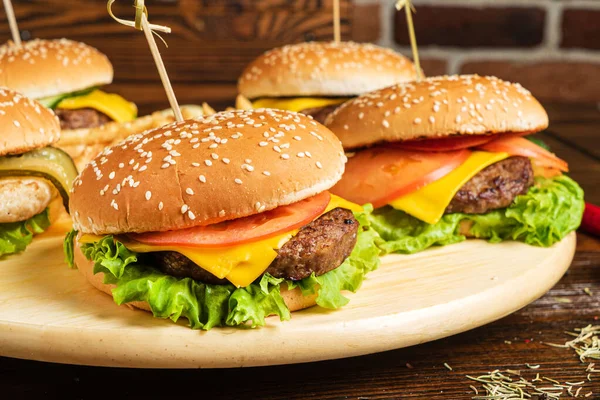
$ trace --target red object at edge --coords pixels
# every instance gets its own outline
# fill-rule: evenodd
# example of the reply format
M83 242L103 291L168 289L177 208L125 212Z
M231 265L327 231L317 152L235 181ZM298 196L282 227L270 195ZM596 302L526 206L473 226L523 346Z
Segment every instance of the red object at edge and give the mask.
M600 237L600 207L589 203L585 203L585 208L580 229L585 232Z

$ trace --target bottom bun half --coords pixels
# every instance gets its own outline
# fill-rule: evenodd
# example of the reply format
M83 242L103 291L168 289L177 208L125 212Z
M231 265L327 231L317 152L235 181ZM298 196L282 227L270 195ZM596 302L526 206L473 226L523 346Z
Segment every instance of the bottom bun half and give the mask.
M94 262L86 259L80 248L79 243L75 243L74 250L74 260L78 269L89 282L97 289L111 296L112 298L112 291L117 285L103 283L104 277L103 273L93 274ZM299 288L291 290L281 287L281 294L287 306L291 312L300 310L311 307L315 305L317 295L303 296ZM151 312L148 302L136 301L125 304L133 307Z

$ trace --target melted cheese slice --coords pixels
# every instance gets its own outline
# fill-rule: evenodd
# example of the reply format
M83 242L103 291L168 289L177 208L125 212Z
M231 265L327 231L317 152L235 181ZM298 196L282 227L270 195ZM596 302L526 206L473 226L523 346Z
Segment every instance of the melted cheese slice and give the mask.
M59 103L55 108L70 109L92 108L107 115L113 120L119 123L129 122L135 119L137 115L137 109L136 105L115 94L109 94L99 90L95 90L87 94L80 96L66 98Z
M434 224L438 222L443 215L445 210L458 190L468 181L479 172L488 166L504 159L510 156L506 153L493 153L481 151L474 151L468 159L456 169L440 179L423 187L416 191L401 197L389 203L394 208L405 212L429 224Z
M161 246L145 244L121 237L117 238L125 247L134 252L143 253L163 251L172 251L177 252L187 257L200 267L221 279L225 278L238 287L245 287L261 276L277 256L277 251L299 231L293 230L276 236L254 242L229 247L213 248L198 248L182 246ZM353 211L362 211L362 207L336 196L331 195L331 199L323 214L337 207L347 208ZM81 243L93 243L101 240L102 236L84 234L77 240Z
M256 100L252 103L253 108L270 108L293 111L297 112L300 111L311 108L318 108L333 105L340 104L350 99L351 98L324 98L302 97L297 98L264 98Z

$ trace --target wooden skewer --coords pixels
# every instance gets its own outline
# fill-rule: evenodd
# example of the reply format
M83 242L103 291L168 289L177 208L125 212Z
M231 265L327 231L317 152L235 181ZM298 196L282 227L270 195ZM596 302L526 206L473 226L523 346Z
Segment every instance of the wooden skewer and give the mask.
M333 12L334 34L334 39L335 43L340 43L341 39L340 24L340 5L339 0L334 0L333 3Z
M407 23L413 56L413 60L415 65L416 73L416 80L419 81L423 79L422 71L420 65L418 50L412 17L413 7L410 0L398 0L396 3L396 9L401 10L404 6L405 10Z
M22 44L20 34L18 27L11 0L3 0L6 14L9 24L11 32L13 39L14 45L21 48Z
M176 120L179 122L183 121L183 117L174 92L171 85L169 78L158 48L155 41L145 13L142 16L142 29L148 42L154 60L171 107L173 110Z

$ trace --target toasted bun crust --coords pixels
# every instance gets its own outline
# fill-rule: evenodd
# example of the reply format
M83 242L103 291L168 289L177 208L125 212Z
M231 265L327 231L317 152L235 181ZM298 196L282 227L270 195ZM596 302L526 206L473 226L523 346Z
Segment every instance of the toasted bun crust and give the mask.
M74 249L74 260L78 269L87 280L97 289L111 296L112 298L112 291L117 285L103 283L104 277L103 273L93 274L94 265L93 261L87 260L81 251L78 243L76 243ZM282 287L281 294L286 304L291 312L314 306L316 303L316 295L307 296L303 296L299 288L288 290ZM135 301L126 304L126 305L151 312L148 302Z
M83 43L65 39L49 40L41 40L37 39L25 42L20 48L10 43L0 46L0 86L5 86L18 91L34 99L59 95L111 83L113 79L113 68L107 57L96 49Z
M399 84L363 95L344 103L329 115L325 123L340 139L346 149L362 147L378 143L430 138L440 138L455 135L479 135L512 132L539 131L548 127L548 115L539 102L525 89L517 83L506 82L495 77L483 77L476 75L430 77L418 82Z
M409 59L391 50L370 44L349 42L308 42L284 46L269 50L249 64L242 73L238 82L238 89L241 94L251 99L262 97L305 96L353 96L395 84L412 80L415 76L415 67Z
M28 98L21 94L10 89L0 88L0 124L2 131L0 142L0 156L11 154L20 154L38 148L47 146L59 140L60 134L60 123L54 113L37 102Z
M211 224L255 214L310 197L329 189L342 177L346 159L340 142L330 131L307 116L293 112L264 109L225 112L172 124L131 137L106 150L85 167L75 182L70 199L70 207L76 229L84 233L105 234L131 232L166 231Z

